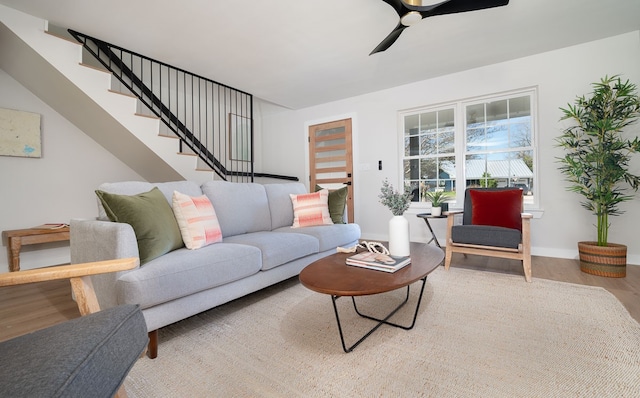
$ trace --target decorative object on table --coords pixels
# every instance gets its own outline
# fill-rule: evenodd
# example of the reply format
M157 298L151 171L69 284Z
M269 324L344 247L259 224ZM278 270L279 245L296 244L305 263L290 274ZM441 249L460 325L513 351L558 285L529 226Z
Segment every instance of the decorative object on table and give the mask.
M60 229L69 227L69 224L63 223L47 223L32 227L29 229L47 230Z
M357 250L358 245L351 247L339 247L341 246L336 247L336 252L339 253L355 253Z
M432 205L431 210L431 216L440 216L442 213L442 207L445 202L446 201L451 198L451 191L436 190L434 191L428 191L424 192L424 196L426 200L430 201Z
M381 243L377 242L372 242L362 241L355 247L358 249L363 249L368 251L369 252L384 254L389 255L390 253L388 249Z
M405 211L409 208L413 194L410 186L405 184L403 193L394 190L393 186L389 183L388 179L385 179L381 188L381 192L379 195L380 203L389 208L394 216L389 222L389 250L391 255L400 256L407 256L410 254L409 243L409 225L408 221L403 215Z
M623 136L624 129L636 122L640 116L640 98L637 93L636 85L622 79L617 75L609 77L605 76L600 82L592 84L593 91L590 97L580 96L576 98L574 105L568 104L568 108L560 108L563 113L561 120L569 120L573 122L556 140L559 146L566 150L564 157L558 159L561 164L560 169L570 184L568 190L584 196L583 207L597 216L597 242L578 242L581 270L586 273L610 277L626 277L626 246L608 242L609 216L616 216L624 213L617 207L620 203L631 200L633 196L628 189L637 191L640 185L640 177L631 173L628 169L632 154L640 151L640 142L637 136L630 139Z
M368 269L392 273L401 269L410 264L411 260L409 256L393 256L386 254L366 251L346 258L346 265L355 266Z

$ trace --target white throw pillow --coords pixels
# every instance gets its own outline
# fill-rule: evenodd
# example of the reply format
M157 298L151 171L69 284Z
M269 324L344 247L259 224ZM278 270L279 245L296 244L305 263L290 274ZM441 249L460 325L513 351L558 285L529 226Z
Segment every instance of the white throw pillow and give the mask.
M328 225L333 224L328 208L328 189L323 189L314 193L300 194L290 194L293 206L294 215L293 228L321 225Z
M174 190L172 201L172 208L180 229L181 234L186 247L189 249L198 249L210 244L222 241L222 234L214 208L207 196L191 197Z

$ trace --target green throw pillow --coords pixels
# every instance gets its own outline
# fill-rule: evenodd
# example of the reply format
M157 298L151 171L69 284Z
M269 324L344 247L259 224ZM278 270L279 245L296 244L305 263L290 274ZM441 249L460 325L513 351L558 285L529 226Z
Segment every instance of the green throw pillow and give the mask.
M331 218L334 224L343 224L345 223L343 218L346 204L346 200L348 195L348 187L346 186L336 190L330 190L328 198L328 207ZM315 191L320 191L318 190L324 189L318 185L315 186Z
M156 187L150 191L136 195L119 195L97 190L95 192L105 209L107 215L112 222L119 222L131 225L136 235L139 251L141 265L153 259L184 246L180 230L171 207L161 191Z

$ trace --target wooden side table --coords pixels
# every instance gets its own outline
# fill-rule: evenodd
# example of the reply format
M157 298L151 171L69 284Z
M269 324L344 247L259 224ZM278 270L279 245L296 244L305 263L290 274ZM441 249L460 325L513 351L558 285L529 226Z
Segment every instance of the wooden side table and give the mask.
M39 229L35 228L14 230L3 231L3 235L7 240L7 250L9 262L9 272L20 271L20 252L23 245L28 245L62 241L69 241L70 237L69 232L69 226L55 229Z

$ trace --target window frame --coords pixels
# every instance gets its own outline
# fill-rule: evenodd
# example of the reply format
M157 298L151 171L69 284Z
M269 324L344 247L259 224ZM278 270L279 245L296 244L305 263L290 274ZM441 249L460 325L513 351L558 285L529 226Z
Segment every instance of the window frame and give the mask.
M461 181L463 187L466 188L466 158L471 152L467 152L467 107L526 96L529 98L531 132L530 137L531 142L529 147L517 147L521 150L530 148L532 152L532 166L533 194L525 199L525 209L535 210L540 208L540 198L539 193L540 182L538 170L538 87L527 87L518 89L424 106L398 111L399 127L399 149L400 181L404 184L406 180L404 165L407 159L425 159L429 155L411 155L405 156L405 117L449 109L454 109L454 154L456 167L455 180L456 193L455 200L451 200L450 207L461 208L464 198L464 189L459 189ZM429 202L423 202L419 200L411 203L410 209L422 210L431 208ZM516 149L507 147L500 150L486 151L492 153L516 152Z

